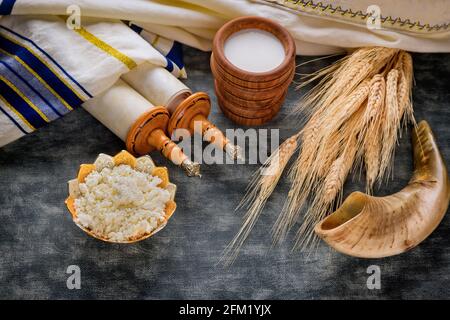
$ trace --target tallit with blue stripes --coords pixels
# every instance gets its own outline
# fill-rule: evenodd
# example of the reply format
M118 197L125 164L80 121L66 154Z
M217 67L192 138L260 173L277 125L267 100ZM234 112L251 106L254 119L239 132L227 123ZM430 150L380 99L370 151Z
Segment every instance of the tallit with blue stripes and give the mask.
M9 143L59 118L79 106L88 99L109 88L120 76L141 63L145 62L165 67L176 76L185 78L186 74L182 61L182 49L179 43L146 33L141 37L136 26L131 28L121 21L105 22L94 19L87 19L80 30L72 30L67 28L65 19L58 17L33 18L28 16L15 17L11 16L0 19L0 147ZM4 14L11 10L13 1L7 3L3 1L0 5L0 12ZM44 36L49 29L52 33L52 37Z

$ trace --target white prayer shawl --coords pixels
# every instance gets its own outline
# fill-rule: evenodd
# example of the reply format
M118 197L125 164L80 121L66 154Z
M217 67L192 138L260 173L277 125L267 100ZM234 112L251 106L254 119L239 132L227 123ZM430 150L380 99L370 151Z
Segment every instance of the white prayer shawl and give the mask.
M450 0L375 0L206 0L168 0L162 1L140 0L27 0L3 0L3 2L14 2L14 6L10 7L12 15L36 14L66 15L68 6L79 5L82 17L94 17L127 20L132 21L146 30L203 50L211 50L211 41L216 31L227 21L238 16L255 15L267 17L277 21L288 29L295 38L299 54L326 54L341 51L346 48L375 45L400 48L405 50L419 52L450 52ZM380 20L380 29L367 28L367 21L371 19L366 13L369 7L374 5L379 8Z
M450 52L450 0L438 0L422 1L412 0L390 1L384 0L336 1L258 0L182 0L176 1L126 0L0 0L0 39L0 147L60 117L90 98L108 89L126 72L145 62L166 68L178 76L185 77L182 62L175 52L175 40L203 50L209 50L215 33L227 20L244 15L257 15L274 19L286 27L296 40L298 53L309 54L327 54L342 51L348 48L377 45L421 52ZM379 29L368 28L366 10L375 1L379 6L381 23ZM81 15L81 28L71 29L66 26L67 15L73 12L74 5L79 7Z
M42 16L36 17L27 15L1 18L0 34L0 146L8 143L60 117L80 105L88 99L104 91L114 84L122 74L145 62L165 67L167 63L166 58L121 21L109 21L94 19L84 19L82 28L77 30L68 29L64 20L57 16Z

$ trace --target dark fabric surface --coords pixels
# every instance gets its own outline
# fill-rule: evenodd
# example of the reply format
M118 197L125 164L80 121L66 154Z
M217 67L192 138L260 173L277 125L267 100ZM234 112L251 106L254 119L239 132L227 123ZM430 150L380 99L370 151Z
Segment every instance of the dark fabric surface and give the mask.
M74 177L80 163L92 163L98 153L114 154L124 148L123 143L87 113L80 109L26 137L0 149L0 298L9 299L25 298L38 299L96 298L197 299L215 298L222 299L271 299L412 298L450 298L450 219L448 212L437 230L418 247L407 253L386 259L367 260L348 257L335 252L321 242L314 256L291 251L292 236L284 243L271 249L270 229L282 206L290 185L283 177L236 262L230 269L216 265L224 248L240 227L242 214L234 211L257 165L202 165L202 179L187 177L179 170L156 154L151 155L157 163L169 167L171 180L178 185L176 200L179 207L167 227L151 239L132 245L112 245L90 238L74 225L64 205L67 194L66 181ZM414 92L416 120L428 120L436 136L444 158L450 161L450 85L450 54L416 54L414 58L416 85ZM212 119L220 129L237 127L218 111L209 64L209 53L188 49L185 58L189 76L187 84L192 90L209 92L213 102ZM402 137L396 153L394 179L375 191L378 196L400 190L408 181L412 172L411 146L409 133ZM281 141L300 129L299 120L286 117L301 95L292 85L284 106L279 115L263 128L280 128ZM367 290L367 267L374 264L381 267L381 290ZM81 270L81 290L69 290L66 286L68 265L78 265ZM311 72L331 62L327 59L311 63L300 68L301 73ZM364 183L357 179L346 182L345 195L355 190L364 190ZM298 63L310 59L301 57Z

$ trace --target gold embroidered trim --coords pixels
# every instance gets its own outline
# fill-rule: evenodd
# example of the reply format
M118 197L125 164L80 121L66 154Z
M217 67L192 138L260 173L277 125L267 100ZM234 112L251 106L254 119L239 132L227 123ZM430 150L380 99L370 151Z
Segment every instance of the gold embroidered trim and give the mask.
M82 28L75 28L74 31L75 31L88 41L97 47L115 58L120 61L124 64L131 70L137 66L136 62L131 58L119 51L89 32L85 28L81 27Z
M359 22L363 21L370 17L370 13L364 13L360 10L355 12L350 9L343 9L339 6L335 7L331 5L325 5L321 2L314 3L313 1L309 0L308 1L302 0L259 0L286 7L290 9L307 12L315 11L319 14L328 14L331 16L338 16L343 17L350 21L359 20ZM419 21L411 21L408 19L394 18L390 16L381 16L380 17L381 24L389 27L408 31L425 32L429 32L446 31L450 29L450 22L436 25L424 24Z

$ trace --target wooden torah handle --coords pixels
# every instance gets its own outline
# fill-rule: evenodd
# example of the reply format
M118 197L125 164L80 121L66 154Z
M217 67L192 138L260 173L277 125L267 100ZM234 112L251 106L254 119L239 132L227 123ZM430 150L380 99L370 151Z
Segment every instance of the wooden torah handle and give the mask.
M176 129L188 129L192 134L195 132L202 135L206 141L214 144L219 148L224 150L232 159L236 159L241 158L240 148L227 139L221 131L207 119L209 115L211 107L210 97L205 92L197 92L184 100L176 109L171 116L168 127L169 134L173 134Z
M188 176L200 176L200 168L199 164L190 160L184 153L181 148L166 135L166 131L169 118L169 112L163 107L156 107L145 113L138 118L128 133L126 144L128 150L134 154L142 155L150 152L155 149L159 150L165 157L185 171Z
M188 176L200 176L200 168L199 164L191 161L186 155L180 147L168 137L166 135L163 130L159 129L154 129L150 134L147 139L148 143L154 146L169 160L176 165L181 167L185 171Z
M223 132L219 129L201 114L198 114L192 118L189 129L203 136L206 141L213 144L219 148L224 150L232 159L242 159L240 147L235 145L223 134Z

